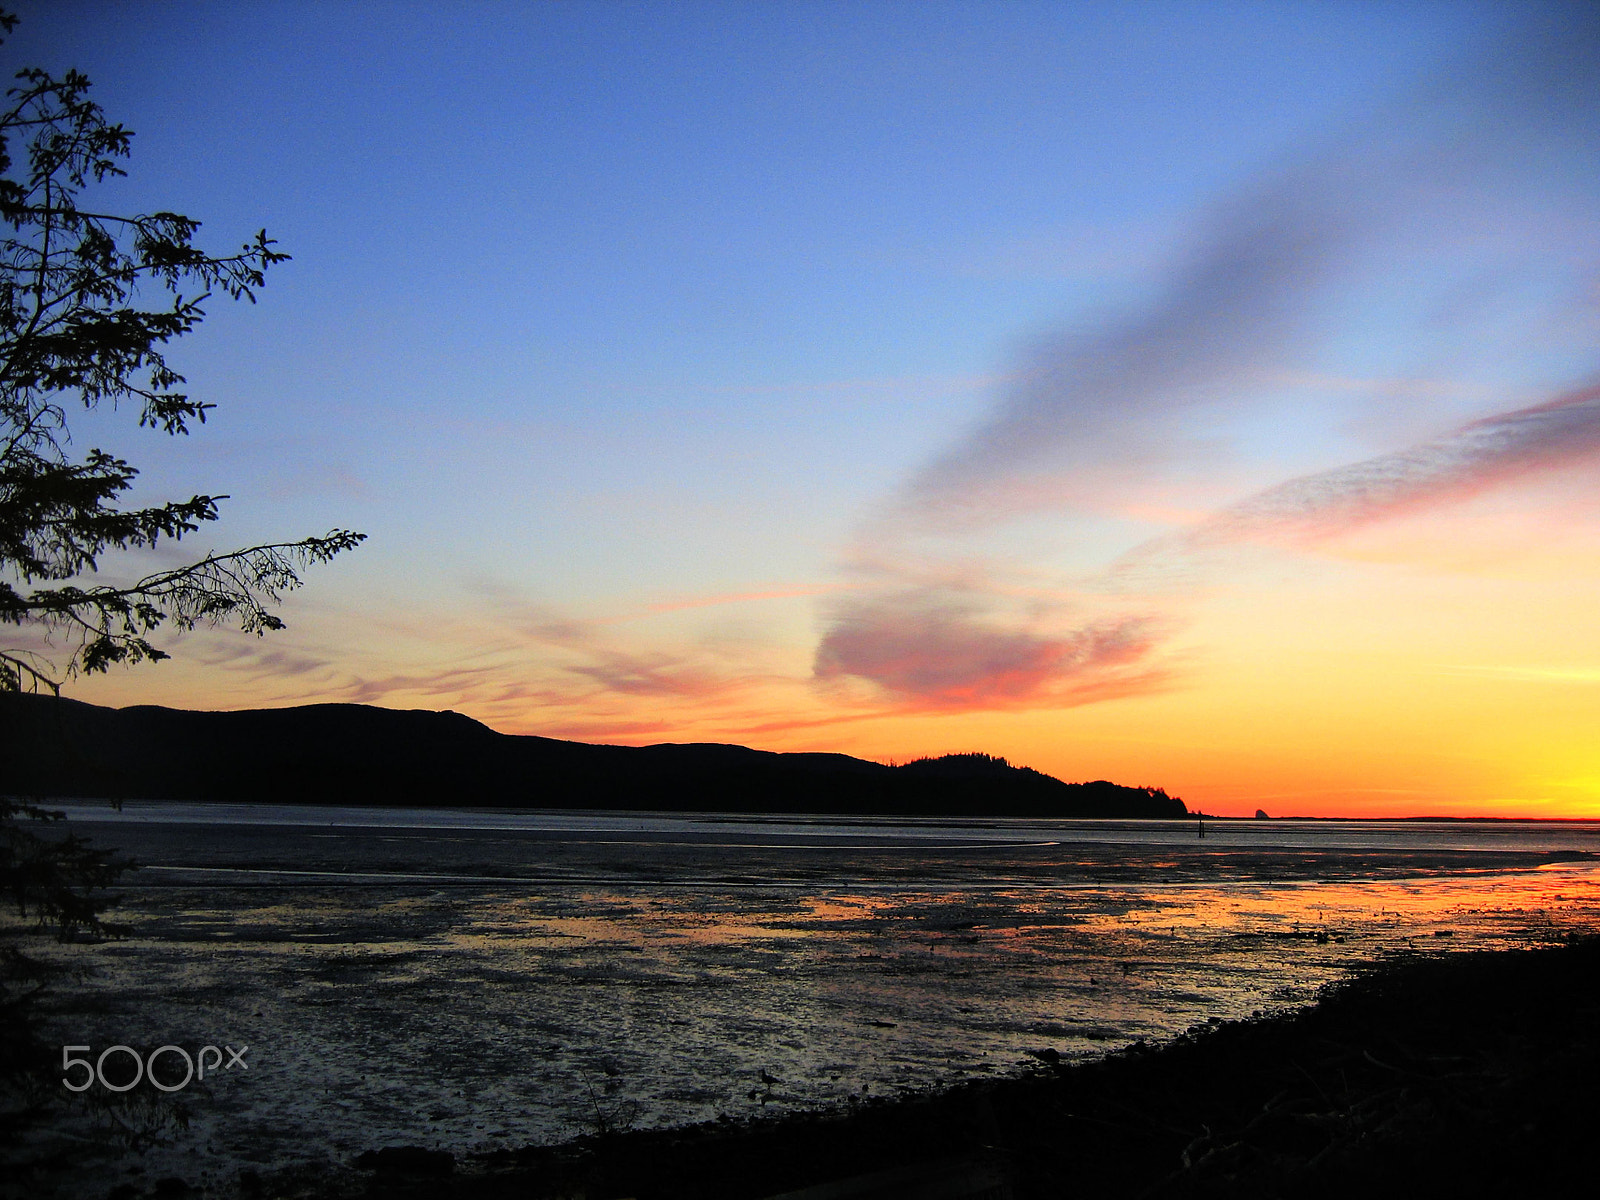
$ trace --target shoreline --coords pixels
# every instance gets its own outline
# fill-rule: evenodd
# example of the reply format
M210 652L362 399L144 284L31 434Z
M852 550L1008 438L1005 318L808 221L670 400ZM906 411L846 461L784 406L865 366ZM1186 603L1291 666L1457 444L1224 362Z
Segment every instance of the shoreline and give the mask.
M798 825L821 823L844 825L910 825L936 827L941 824L968 826L988 822L999 826L1049 822L1107 824L1130 822L1140 825L1189 824L1198 820L1249 826L1290 823L1413 824L1483 824L1600 827L1600 816L1461 815L1439 814L1389 815L1319 815L1287 813L1265 817L1195 811L1179 816L1053 816L997 814L989 811L922 813L809 810L764 811L725 808L679 809L513 804L449 804L328 801L287 797L268 800L207 799L70 795L0 794L0 801L36 806L49 812L64 809L79 815L95 813L98 820L121 821L144 806L193 808L197 812L255 808L334 809L367 815L385 813L434 813L455 816L486 815L698 820L707 823Z
M1054 1061L1047 1050L1026 1077L963 1084L936 1093L857 1104L838 1112L635 1132L603 1131L568 1143L455 1158L419 1148L378 1147L342 1168L242 1175L239 1194L325 1200L372 1196L474 1200L636 1197L640 1200L883 1197L1037 1197L1068 1194L1168 1197L1305 1195L1538 1194L1587 1173L1600 1055L1600 937L1591 935L1533 949L1395 956L1326 989L1314 1004L1287 1014L1202 1026L1154 1048L1139 1044L1087 1062Z
M133 826L127 847L145 863L181 849L180 864L122 897L143 937L61 951L62 964L105 975L60 993L62 1014L80 1014L63 1044L250 1042L259 1069L202 1097L183 1136L103 1167L73 1154L54 1181L63 1200L407 1197L619 1200L623 1197L921 1195L931 1170L946 1195L1060 1195L1085 1177L1134 1196L1164 1183L1143 1167L1205 1156L1233 1118L1212 1108L1215 1086L1180 1069L1185 1044L1244 1037L1233 1060L1212 1062L1209 1075L1274 1079L1256 1044L1293 1024L1324 984L1353 971L1357 990L1390 973L1420 972L1447 945L1544 946L1600 931L1600 893L1591 867L1505 870L1510 845L1586 844L1585 837L1480 838L1488 878L1458 851L1361 847L1369 839L1226 854L1228 838L1209 845L1009 845L998 859L920 853L910 860L921 890L906 891L902 860L872 844L853 849L709 843L561 836L391 837L388 832ZM1254 1121L1290 1083L1302 1090L1283 1122L1301 1134L1356 1129L1372 1089L1329 1109L1352 1071L1434 1071L1401 1027L1421 1010L1447 1008L1460 1036L1433 1056L1478 1056L1470 1026L1519 1029L1552 1019L1481 1004L1482 983L1471 980L1369 1021L1357 1056L1311 1095L1300 1074L1252 1100ZM493 879L469 893L355 883L284 894L279 887L216 890L214 869L274 868L280 860L325 869L477 866ZM1459 961L1525 978L1531 958L1461 950ZM1578 986L1514 983L1583 1007L1599 979ZM1157 1044L1102 1060L1107 1035ZM1158 1125L1115 1143L1094 1135L1151 1119ZM1003 868L1008 893L991 899L976 883ZM886 900L858 893L868 877L902 895ZM544 865L518 882L493 872L532 861ZM1081 877L1095 898L1061 883L1062 871ZM719 886L680 886L713 869ZM877 1191L838 1187L875 1176ZM1302 1071L1318 1054L1291 1049ZM629 1133L633 1113L654 1124ZM1244 1019L1265 1007L1282 1019Z

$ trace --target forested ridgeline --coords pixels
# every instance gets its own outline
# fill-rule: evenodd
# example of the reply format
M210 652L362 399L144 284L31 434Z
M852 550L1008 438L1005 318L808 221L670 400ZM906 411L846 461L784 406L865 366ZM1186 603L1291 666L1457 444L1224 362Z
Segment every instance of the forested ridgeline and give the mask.
M112 709L47 695L0 694L0 752L7 767L0 789L19 796L378 805L502 805L522 807L1057 817L1183 817L1184 803L1159 788L1121 786L1104 781L1069 783L986 754L959 754L893 766L831 753L778 753L722 744L603 745L500 733L457 713L332 704L231 712L201 712L146 706Z

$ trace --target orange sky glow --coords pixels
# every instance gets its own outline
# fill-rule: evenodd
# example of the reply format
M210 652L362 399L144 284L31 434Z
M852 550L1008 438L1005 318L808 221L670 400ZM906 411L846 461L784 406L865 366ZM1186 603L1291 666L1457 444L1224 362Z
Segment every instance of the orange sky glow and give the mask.
M232 709L332 701L461 711L502 732L628 744L713 741L894 760L979 750L1064 778L1159 786L1214 815L1600 817L1600 9L1554 3L1518 5L932 5L800 5L476 5L446 21L363 17L361 6L219 6L197 27L181 6L134 5L122 24L85 5L28 15L5 50L20 62L85 69L112 118L137 131L128 177L105 185L126 210L192 212L220 248L265 225L290 254L253 306L217 303L171 358L213 413L182 440L135 428L129 412L71 410L74 453L97 445L140 466L137 503L225 492L222 521L176 546L104 566L110 583L205 552L350 528L370 535L285 599L287 629L262 639L210 628L170 639L171 661L69 681L65 694L96 703Z

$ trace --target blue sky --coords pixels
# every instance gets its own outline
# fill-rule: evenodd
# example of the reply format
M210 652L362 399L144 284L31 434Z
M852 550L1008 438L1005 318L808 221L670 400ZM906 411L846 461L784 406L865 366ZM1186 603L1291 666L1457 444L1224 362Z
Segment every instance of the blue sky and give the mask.
M1154 242L1179 236L1185 216L1302 135L1382 100L1494 25L1491 12L1454 5L739 5L65 4L26 8L7 57L86 70L108 112L137 132L135 155L117 201L199 215L217 245L265 226L293 256L250 312L216 305L206 331L182 351L194 383L220 400L207 445L317 459L296 493L290 516L371 525L400 505L452 509L437 541L454 541L461 519L565 524L560 510L647 488L668 508L749 497L839 525L981 411L990 381L1029 335L1091 303L1136 294ZM492 499L407 494L419 426L456 492L487 474L501 482ZM393 542L380 536L366 556L387 558ZM494 431L515 425L513 455ZM348 493L361 480L376 506Z
M292 255L252 306L222 303L173 357L217 413L202 432L173 445L104 414L80 426L146 468L145 496L224 490L233 497L207 546L354 527L372 535L357 555L314 573L267 658L209 649L188 665L82 684L84 697L217 706L344 698L464 709L501 727L630 740L699 738L850 748L882 757L959 748L960 726L851 717L848 734L824 724L908 680L857 651L841 683L816 672L831 633L879 630L877 614L948 652L956 609L1016 650L1047 621L1036 593L1079 595L1116 556L1285 479L1384 454L1587 382L1586 308L1565 299L1593 260L1569 261L1558 223L1590 236L1592 129L1560 145L1475 128L1517 120L1516 103L1467 77L1519 38L1531 6L1456 3L782 4L221 4L23 3L6 61L86 71L105 110L137 133L129 178L103 190L107 207L172 209L203 219L205 244L224 249L264 226ZM1095 428L1038 437L1052 455L1046 500L1017 461L995 468L993 444L1046 369L1161 321L1244 217L1297 188L1316 192L1321 222L1382 226L1382 236L1333 242L1325 283L1310 260L1284 293L1309 332L1277 335L1274 299L1223 350L1255 373L1182 409L1105 409L1053 407ZM1066 643L1111 669L1154 640L1155 617L1092 613ZM1051 691L988 733L1032 753L1083 703L1129 706L1121 691L1068 701ZM895 514L948 494L982 527L899 528ZM734 708L698 708L701 683L739 679ZM812 735L780 730L797 703L821 723ZM1573 316L1574 331L1545 337L1550 311ZM760 680L789 697L757 702Z

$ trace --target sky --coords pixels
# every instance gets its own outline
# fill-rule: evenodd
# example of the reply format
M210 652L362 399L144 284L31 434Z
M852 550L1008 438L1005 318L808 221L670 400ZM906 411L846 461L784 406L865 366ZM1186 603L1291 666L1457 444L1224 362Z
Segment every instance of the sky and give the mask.
M349 528L369 534L362 548L309 572L268 638L210 629L170 640L171 661L72 680L66 693L89 702L229 709L334 701L462 711L502 731L617 743L716 741L895 760L980 749L1061 777L1160 786L1217 815L1600 815L1600 19L1586 6L1449 3L175 3L19 3L5 68L82 69L109 116L136 133L128 173L93 197L112 211L174 210L202 220L201 244L225 252L264 227L290 255L252 305L211 300L206 323L168 355L214 413L185 439L138 429L129 411L77 413L74 445L117 451L141 468L137 502L225 492L224 517L153 561ZM148 571L149 557L103 564L107 580Z

